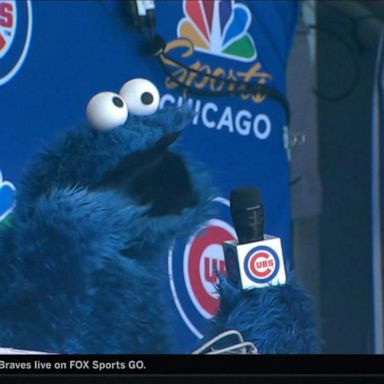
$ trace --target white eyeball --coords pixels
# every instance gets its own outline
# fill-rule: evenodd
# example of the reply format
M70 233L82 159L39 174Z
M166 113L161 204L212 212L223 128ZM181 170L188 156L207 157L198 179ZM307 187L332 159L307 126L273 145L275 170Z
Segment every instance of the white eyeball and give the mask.
M137 78L129 81L124 84L120 91L120 96L124 99L130 113L141 116L153 114L158 109L160 97L158 90L154 84L148 80L141 78Z
M101 92L92 97L87 106L86 115L91 126L97 130L102 131L110 130L125 123L128 116L128 109L125 102L120 95L112 92Z

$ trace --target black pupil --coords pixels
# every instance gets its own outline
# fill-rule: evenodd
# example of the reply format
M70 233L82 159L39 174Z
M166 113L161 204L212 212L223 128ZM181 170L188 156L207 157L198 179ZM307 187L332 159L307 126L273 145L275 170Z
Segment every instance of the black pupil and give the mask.
M141 100L143 104L148 105L150 105L153 101L153 96L152 94L148 92L144 92L141 96Z
M122 100L121 99L121 98L115 96L115 98L114 96L112 100L114 104L114 105L120 108L123 107L124 104Z

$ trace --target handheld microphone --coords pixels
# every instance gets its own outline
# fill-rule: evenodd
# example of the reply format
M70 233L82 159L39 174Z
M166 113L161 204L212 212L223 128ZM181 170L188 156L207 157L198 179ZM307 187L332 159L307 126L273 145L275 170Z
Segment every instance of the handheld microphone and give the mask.
M264 225L264 211L262 202L258 191L256 188L248 187L250 188L245 187L231 191L230 202L230 208L232 219L238 238L240 244L249 243L255 241L259 241L264 239L263 229Z
M280 238L264 234L264 207L257 188L250 187L237 189L232 191L230 199L230 207L232 219L238 239L238 241L228 241L223 243L224 254L227 274L229 279L235 286L243 289L256 288L260 288L272 285L281 285L286 283L286 276L281 242Z

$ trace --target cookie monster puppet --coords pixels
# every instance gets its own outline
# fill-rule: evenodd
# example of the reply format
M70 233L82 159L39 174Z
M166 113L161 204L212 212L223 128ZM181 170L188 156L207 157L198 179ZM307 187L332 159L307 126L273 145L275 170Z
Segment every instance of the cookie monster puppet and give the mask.
M144 79L134 79L127 82L119 93L103 92L93 97L86 108L89 123L80 125L68 132L53 146L41 154L26 174L19 189L12 227L0 230L0 346L59 353L177 353L173 345L172 316L177 316L161 292L167 277L167 252L175 237L188 236L211 217L211 203L215 193L205 168L179 152L173 145L184 127L194 115L188 106L158 111L159 93L152 83ZM255 344L259 353L309 353L317 351L312 301L289 271L287 284L259 289L240 290L234 287L222 276L218 288L220 295L220 307L201 344L227 330L239 332L246 341Z

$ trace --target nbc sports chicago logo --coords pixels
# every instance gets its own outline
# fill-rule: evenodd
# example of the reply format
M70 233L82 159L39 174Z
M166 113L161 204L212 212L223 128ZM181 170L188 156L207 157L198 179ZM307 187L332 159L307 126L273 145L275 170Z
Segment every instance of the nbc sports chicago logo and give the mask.
M229 201L223 198L219 197L213 200L218 212L218 218L209 220L206 224L186 241L179 241L174 244L169 251L168 266L170 286L176 307L184 323L196 337L201 338L202 332L206 327L208 320L215 315L218 308L219 302L216 286L218 282L217 272L226 274L222 242L236 239L235 231L229 223L230 218Z
M177 30L178 37L188 39L193 43L195 50L213 55L245 62L256 60L257 54L254 42L248 32L252 19L249 9L244 4L238 4L233 0L202 0L198 1L194 0L184 0L183 3L184 18L179 22Z
M30 0L0 0L0 85L7 83L18 73L24 62L28 52L30 44L32 31L32 6Z

